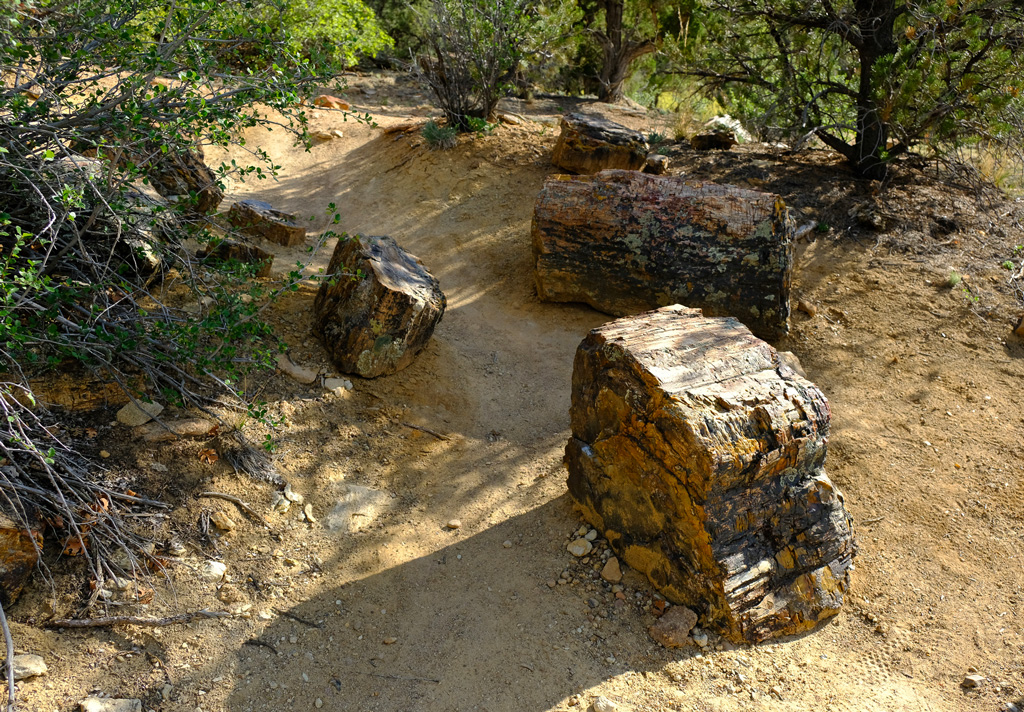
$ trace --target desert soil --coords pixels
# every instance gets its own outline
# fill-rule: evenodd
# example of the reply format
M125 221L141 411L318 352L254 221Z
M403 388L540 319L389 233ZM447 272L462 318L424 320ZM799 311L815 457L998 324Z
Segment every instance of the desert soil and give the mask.
M375 117L376 128L328 110L313 111L313 127L345 134L304 152L281 132L251 131L247 142L266 148L282 166L280 180L236 183L229 198L256 197L310 219L310 246L328 225L327 204L335 203L341 231L390 235L424 262L441 283L449 306L429 346L411 367L393 376L362 381L340 394L273 374L252 382L280 424L275 464L320 520L306 523L299 507L272 512L275 487L236 475L224 461L200 457L217 442L184 440L159 446L144 443L106 413L67 419L67 434L89 452L110 451L109 465L135 490L175 505L159 535L178 537L187 550L150 583L156 594L149 606L96 607L83 613L162 616L203 609L233 612L229 617L160 628L45 629L47 619L78 612L89 593L74 562L54 561L10 613L18 651L43 655L50 673L18 685L24 710L70 710L88 694L141 699L150 710L477 710L527 712L585 709L600 695L624 710L998 710L1024 696L1024 342L1010 333L1021 308L1019 285L1002 265L1024 241L1020 205L937 179L929 165L903 166L888 186L854 179L831 152L752 145L713 155L670 147L676 172L781 193L802 218L821 225L800 239L793 295L817 313L794 312L791 335L774 346L794 352L831 401L833 426L826 469L845 494L859 546L851 593L841 614L808 634L737 648L712 636L708 648L663 649L648 636L658 599L647 581L627 569L619 591L597 577L603 546L578 560L565 547L583 523L567 494L561 458L567 438L570 377L575 348L588 331L611 318L584 306L541 303L534 292L529 227L534 198L548 174L559 114L576 104L552 98L507 102L502 109L523 119L482 137L462 136L454 151L431 152L415 128L433 111L417 88L395 74L351 77L348 100ZM269 314L295 362L336 376L308 327L315 285L306 281ZM347 484L383 492L378 507L364 506L354 531L328 531L322 521ZM337 239L329 237L320 252L276 247L275 280L300 261L324 268ZM667 117L597 104L586 107L635 128L669 132ZM269 530L224 501L198 497L211 490L239 496L267 518ZM220 510L238 525L231 533L204 535L206 517ZM226 578L212 581L201 575L208 559L226 563ZM976 690L960 687L970 672L985 677ZM258 441L264 432L250 423L245 431ZM951 269L964 278L950 287Z

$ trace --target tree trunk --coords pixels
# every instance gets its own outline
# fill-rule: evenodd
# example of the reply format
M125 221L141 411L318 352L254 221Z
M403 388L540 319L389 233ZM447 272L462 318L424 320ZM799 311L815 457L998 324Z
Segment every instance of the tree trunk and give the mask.
M853 164L856 172L866 177L880 179L884 177L887 165L887 147L889 135L889 125L877 101L875 67L879 59L892 56L896 50L894 27L897 14L894 0L858 0L856 5L860 37L858 49L860 74L856 104L856 141L848 158Z
M655 51L656 45L651 39L636 43L623 37L623 22L624 0L604 0L601 5L605 11L605 32L597 35L602 47L603 59L601 73L599 79L600 84L599 101L607 103L619 102L624 98L623 85L628 76L631 64L641 56Z

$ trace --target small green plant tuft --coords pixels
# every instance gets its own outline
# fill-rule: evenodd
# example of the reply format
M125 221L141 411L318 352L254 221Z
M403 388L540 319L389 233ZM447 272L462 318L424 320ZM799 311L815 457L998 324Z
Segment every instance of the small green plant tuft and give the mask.
M457 144L457 137L458 131L456 127L452 126L441 126L431 119L422 128L421 133L428 145L433 150L449 150L454 148Z
M951 270L948 277L947 284L950 287L955 287L960 284L962 280L962 276L955 270Z
M1001 266L1003 269L1010 270L1014 269L1015 265L1011 260L1007 260L1003 262L1002 261Z
M655 130L653 130L647 133L647 142L653 147L668 142L668 137L664 134Z

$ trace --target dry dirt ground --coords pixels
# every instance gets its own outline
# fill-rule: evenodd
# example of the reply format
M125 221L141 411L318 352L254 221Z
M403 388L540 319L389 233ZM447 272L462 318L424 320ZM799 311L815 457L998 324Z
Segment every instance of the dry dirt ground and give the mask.
M859 544L851 594L842 614L811 633L750 647L662 649L647 635L655 599L647 582L628 570L619 592L596 577L601 555L576 560L565 547L582 523L565 490L563 458L573 351L588 330L610 319L586 307L539 302L532 283L529 229L533 200L548 174L559 112L572 106L549 97L503 107L527 119L483 137L463 136L454 151L430 152L416 131L388 130L427 115L426 97L394 75L352 78L348 98L374 114L379 128L344 121L341 112L315 111L314 128L345 133L304 153L279 132L249 134L282 164L281 179L232 185L233 197L254 196L311 219L311 243L327 223L325 207L335 202L343 231L391 235L438 276L449 305L429 347L407 371L371 381L354 378L354 390L341 395L276 374L256 382L280 426L276 465L321 521L307 523L296 505L284 514L271 511L274 487L238 476L223 462L202 463L203 440L148 446L103 412L84 448L105 449L136 490L176 505L163 530L183 540L187 553L170 561L152 604L108 609L159 616L207 608L237 615L164 628L43 629L47 617L75 612L87 591L56 564L55 591L40 578L11 612L18 651L42 654L51 672L19 684L23 710L70 710L87 694L142 698L146 710L244 711L288 709L531 712L584 709L601 694L625 710L997 710L1024 697L1024 343L1010 331L1021 310L1011 272L1000 267L1024 241L1017 203L976 201L958 187L929 178L930 167L901 171L888 187L853 179L830 152L790 154L760 145L709 155L671 147L677 172L775 191L819 227L800 240L793 298L814 305L817 316L795 311L790 336L775 346L795 352L831 402L834 417L827 470L846 496ZM336 376L308 329L314 286L305 284L270 314L296 362ZM321 522L346 484L383 492L379 509L364 507L354 532L328 532ZM666 131L666 119L626 108L589 107L629 126ZM197 497L209 489L237 495L267 517L269 530L222 501ZM204 537L198 522L219 509L238 523L232 534ZM276 248L278 276L309 252ZM225 580L205 580L201 565L212 558L227 564ZM312 258L311 272L327 264L334 239ZM978 689L962 689L963 676L975 671L986 679ZM951 268L964 278L950 287Z

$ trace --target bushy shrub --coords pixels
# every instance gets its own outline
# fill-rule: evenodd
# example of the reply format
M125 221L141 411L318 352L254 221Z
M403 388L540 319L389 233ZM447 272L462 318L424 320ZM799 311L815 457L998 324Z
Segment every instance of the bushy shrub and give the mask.
M421 133L430 148L436 150L449 150L456 147L457 143L458 130L452 126L441 126L432 119L421 128Z

